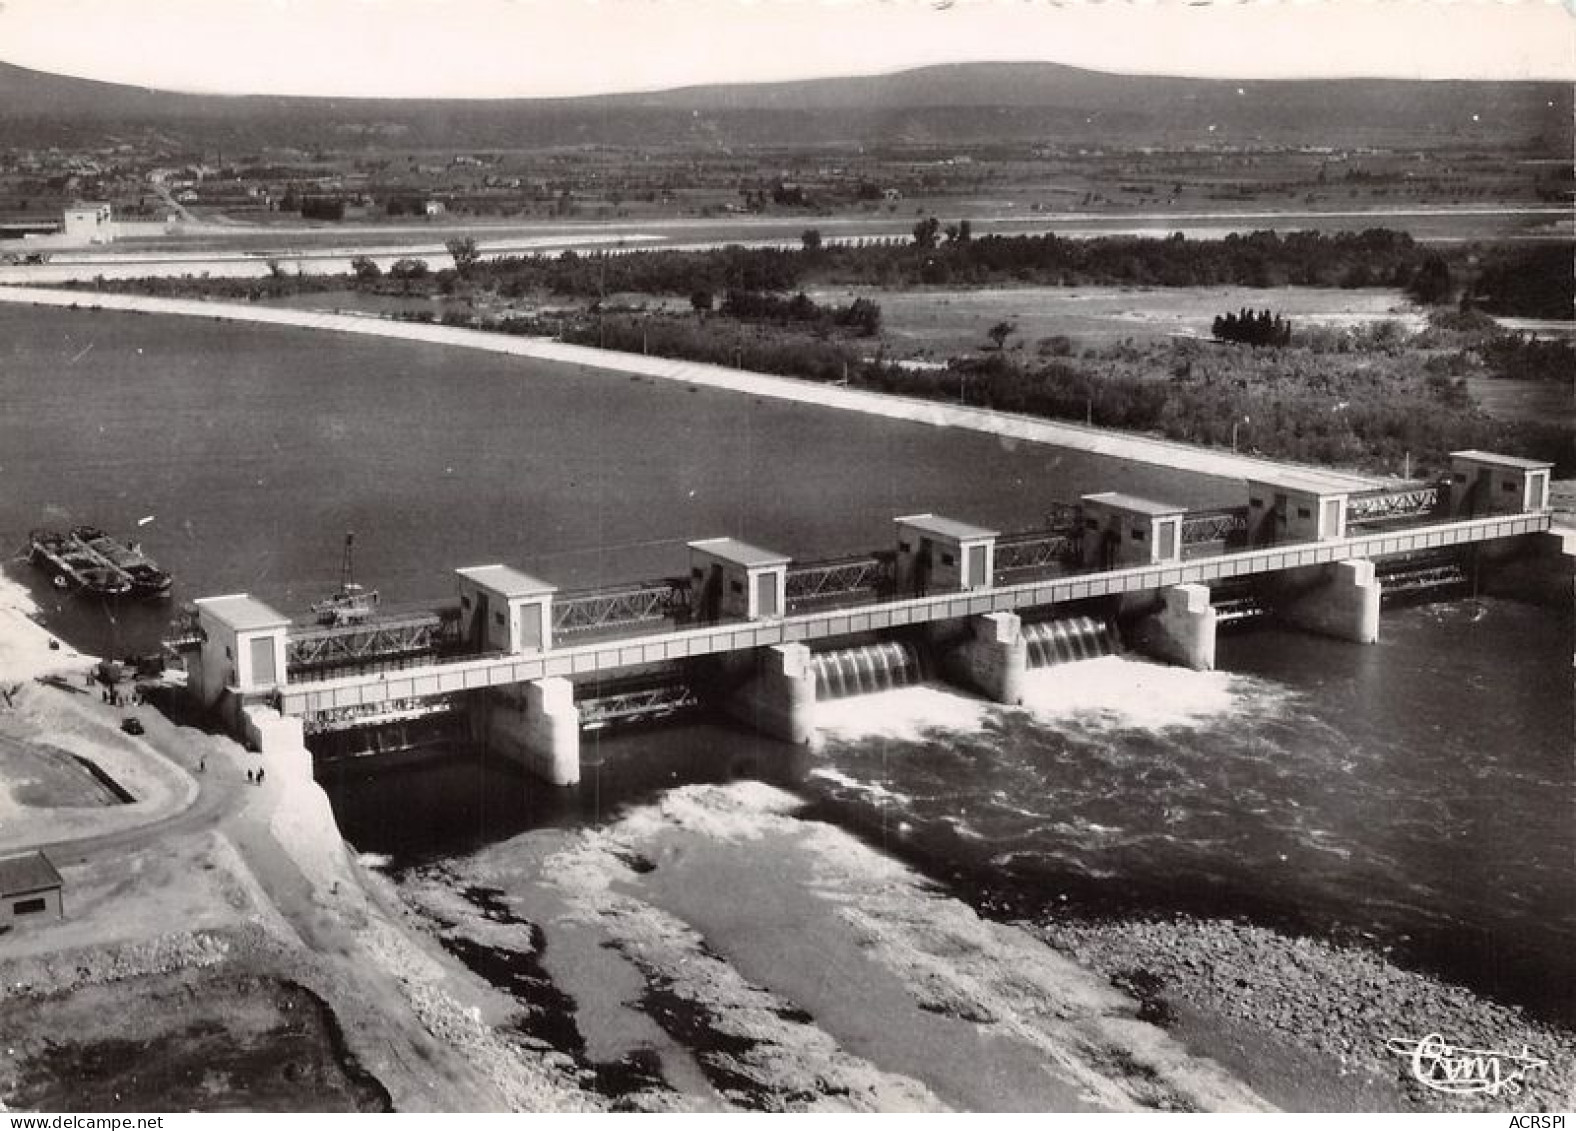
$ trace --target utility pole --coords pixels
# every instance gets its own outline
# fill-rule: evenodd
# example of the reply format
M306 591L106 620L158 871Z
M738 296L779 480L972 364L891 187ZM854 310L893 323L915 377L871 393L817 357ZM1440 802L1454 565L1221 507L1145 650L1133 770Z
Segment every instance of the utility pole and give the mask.
M1238 429L1240 424L1246 423L1250 423L1250 417L1245 416L1239 421L1234 419L1232 427L1232 438L1231 440L1233 453L1238 450Z

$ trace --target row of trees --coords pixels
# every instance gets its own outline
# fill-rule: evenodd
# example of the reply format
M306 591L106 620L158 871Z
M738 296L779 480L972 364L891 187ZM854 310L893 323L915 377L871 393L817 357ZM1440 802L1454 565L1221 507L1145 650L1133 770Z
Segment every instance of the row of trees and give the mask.
M1239 314L1228 313L1214 318L1212 325L1212 335L1216 340L1255 346L1286 346L1291 343L1292 335L1291 323L1279 315L1272 315L1268 309L1255 312L1243 307Z
M699 252L645 251L614 255L564 253L557 257L500 257L475 264L471 280L510 297L543 292L583 298L626 292L687 296L699 290L797 291L811 285L911 285L931 283L1080 285L1226 285L1407 286L1426 255L1407 234L1378 228L1359 233L1265 232L1207 240L1111 237L1068 239L1051 234L1032 236L975 236L967 220L948 225L931 216L916 224L912 241L878 239L828 244L817 228L804 231L799 249L751 249L735 246Z
M1567 243L1554 243L1501 251L1488 257L1474 278L1467 283L1462 300L1463 306L1501 315L1546 319L1570 319L1576 315L1576 272L1573 267L1571 246Z
M341 198L325 196L305 196L300 199L299 210L302 218L329 221L339 221L344 219L346 204Z
M881 321L881 306L863 296L847 306L821 306L801 291L788 300L772 294L731 289L726 295L720 309L722 315L741 320L826 329L836 327L850 330L862 336L873 336L880 332ZM699 292L690 300L697 310L710 309L709 292ZM706 302L695 301L702 295L706 296Z
M1531 317L1569 318L1576 304L1568 245L1489 253L1480 263L1464 252L1453 257L1421 247L1408 234L1379 228L1358 233L1264 232L1207 240L1116 237L1068 240L1055 235L975 237L967 220L945 225L933 216L917 222L910 242L886 238L828 245L817 228L802 232L800 249L728 247L698 252L658 251L482 259L472 238L451 239L447 246L456 274L472 285L512 299L542 293L593 299L618 292L684 296L732 291L792 293L813 285L1033 284L1048 285L1241 285L1384 286L1404 289L1418 302L1434 305L1460 300L1464 306Z

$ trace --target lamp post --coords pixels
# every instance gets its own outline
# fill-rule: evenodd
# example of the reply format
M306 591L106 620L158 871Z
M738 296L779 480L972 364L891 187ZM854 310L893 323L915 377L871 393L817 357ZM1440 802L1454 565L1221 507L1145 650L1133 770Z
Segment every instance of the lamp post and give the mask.
M1244 416L1240 421L1234 420L1232 425L1231 444L1234 453L1238 450L1238 431L1240 424L1250 423L1250 417Z

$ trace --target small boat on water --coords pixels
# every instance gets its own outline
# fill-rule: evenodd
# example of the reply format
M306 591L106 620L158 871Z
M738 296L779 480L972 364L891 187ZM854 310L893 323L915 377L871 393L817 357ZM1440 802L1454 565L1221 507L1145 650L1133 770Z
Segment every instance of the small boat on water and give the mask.
M166 596L172 588L173 578L142 551L140 544L115 540L98 528L90 526L78 526L72 530L71 535L101 557L124 572L131 582L133 595L145 597Z
M29 537L29 560L36 566L48 572L55 587L101 597L158 597L167 595L173 584L172 575L159 567L134 544L118 542L96 527L78 526L65 534L47 530L34 530Z

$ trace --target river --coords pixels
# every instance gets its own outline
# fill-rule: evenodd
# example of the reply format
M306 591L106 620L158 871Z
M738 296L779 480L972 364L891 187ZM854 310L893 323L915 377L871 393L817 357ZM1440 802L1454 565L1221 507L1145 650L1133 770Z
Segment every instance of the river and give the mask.
M381 592L385 610L454 600L454 568L502 560L566 588L684 573L687 540L723 535L747 539L804 560L890 547L896 515L930 510L1006 530L1039 527L1050 504L1096 490L1123 490L1202 506L1238 502L1243 488L1223 480L969 432L447 347L303 330L97 312L0 308L0 519L6 552L23 550L29 528L90 523L143 541L148 552L178 577L174 601L244 590L293 615L336 588L343 534L357 531L358 573ZM163 605L93 608L50 591L35 571L21 569L50 624L87 648L118 654L155 646L171 615Z
M982 906L1023 914L1054 906L1090 914L1202 912L1372 943L1422 967L1569 1023L1576 1014L1576 824L1570 820L1572 710L1568 671L1570 621L1515 602L1489 599L1387 611L1380 644L1367 648L1269 629L1227 636L1217 673L1188 673L1117 656L1036 672L1025 709L1004 710L939 687L916 687L823 705L824 735L816 750L793 750L711 723L586 736L583 786L555 792L463 751L403 769L338 769L327 782L349 840L408 862L441 858L537 825L597 822L681 783L758 775L798 792L814 812L907 859ZM357 530L360 574L398 608L449 599L454 566L504 560L568 586L679 572L686 538L734 534L807 558L884 546L894 514L927 509L1008 529L1036 525L1048 504L1101 488L1156 494L1197 505L1236 501L1235 484L950 430L437 347L274 328L77 311L0 310L0 533L19 546L31 525L91 522L139 537L180 578L177 599L245 589L294 613L334 586L343 531ZM6 571L30 582L48 623L85 648L119 653L151 645L170 612L163 606L89 607L55 595L14 562Z

